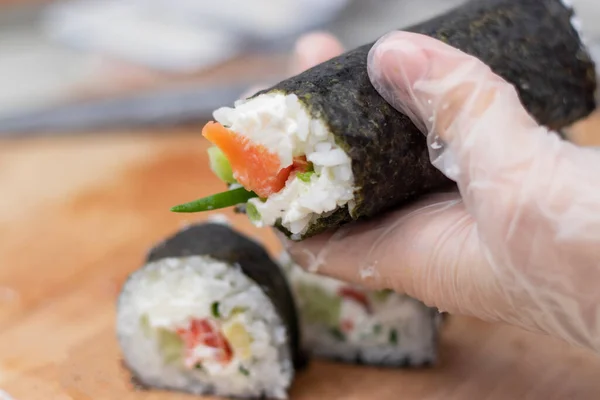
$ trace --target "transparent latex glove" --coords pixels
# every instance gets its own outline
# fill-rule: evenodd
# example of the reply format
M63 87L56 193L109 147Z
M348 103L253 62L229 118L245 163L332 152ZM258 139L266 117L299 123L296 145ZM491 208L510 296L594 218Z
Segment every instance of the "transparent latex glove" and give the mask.
M375 288L388 288L403 292L443 311L473 316L490 321L499 321L562 338L570 343L600 350L600 179L600 152L575 146L559 139L557 135L536 124L521 105L515 89L478 60L429 37L395 31L379 40L369 53L368 64L371 81L384 98L400 111L408 115L427 136L432 163L456 183L460 192L433 195L395 212L367 221L348 225L333 233L328 233L300 242L283 241L294 260L309 270Z

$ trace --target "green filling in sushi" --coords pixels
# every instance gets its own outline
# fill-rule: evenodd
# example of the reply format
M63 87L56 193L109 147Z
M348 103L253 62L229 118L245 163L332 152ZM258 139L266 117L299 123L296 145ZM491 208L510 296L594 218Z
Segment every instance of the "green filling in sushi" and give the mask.
M199 224L187 228L154 247L147 257L147 263L129 277L120 295L117 316L117 332L125 363L139 382L149 387L178 390L198 394L213 394L222 396L285 399L297 369L303 366L304 360L299 348L299 335L294 301L284 276L262 247L226 226L218 224Z
M373 291L330 278L308 273L292 263L288 255L283 254L281 263L292 286L298 306L306 350L317 356L346 361L360 361L368 364L394 366L420 366L434 363L437 358L437 339L442 315L416 300L389 290Z

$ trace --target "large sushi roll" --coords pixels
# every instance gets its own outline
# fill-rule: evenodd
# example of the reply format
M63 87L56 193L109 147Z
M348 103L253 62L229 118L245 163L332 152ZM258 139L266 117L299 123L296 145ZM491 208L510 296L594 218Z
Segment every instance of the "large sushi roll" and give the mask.
M290 282L298 306L304 347L312 356L340 361L390 367L421 367L434 365L438 358L438 336L443 320L443 314L410 297L387 290L375 291L327 277L317 275L305 271L295 264L285 252L281 258L280 262Z
M194 212L238 205L257 226L275 226L293 240L300 240L357 219L372 216L408 202L425 193L450 187L454 184L431 164L425 137L407 117L390 106L372 86L367 71L367 58L372 42L299 74L236 104L216 110L213 121L204 126L203 135L216 146L209 150L212 169L230 186L227 192L172 208L178 212ZM595 66L581 38L573 11L561 0L474 0L432 20L404 29L436 38L479 58L515 86L527 110L543 125L559 130L589 115L595 108L596 75Z
M295 304L286 279L278 265L272 260L261 246L224 225L210 223L190 226L151 249L145 265L130 276L123 288L118 301L117 332L125 363L137 382L150 388L168 389L198 394L211 394L239 398L270 398L285 399L296 370L304 366Z

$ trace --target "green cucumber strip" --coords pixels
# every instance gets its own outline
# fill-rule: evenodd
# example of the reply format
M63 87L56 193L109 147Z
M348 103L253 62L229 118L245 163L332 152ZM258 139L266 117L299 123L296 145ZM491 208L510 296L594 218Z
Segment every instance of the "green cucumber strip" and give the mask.
M246 214L251 221L256 221L260 220L261 216L255 205L252 203L248 202L246 205Z
M337 340L341 341L345 341L345 336L342 331L338 328L332 328L331 327L330 332Z
M182 357L184 348L184 344L181 338L174 332L169 331L161 328L157 330L157 340L159 349L162 354L163 358L165 364L170 364L178 361Z
M339 324L342 300L338 297L327 292L322 288L315 285L300 283L297 288L298 294L302 301L302 309L304 317L308 322L323 324L330 327L337 327Z
M314 173L314 171L307 171L309 172L305 172L297 173L296 176L297 178L304 182L310 182L310 179L311 177Z
M394 345L396 345L398 342L398 335L396 330L394 329L392 329L389 334L389 342Z
M218 318L220 317L219 306L219 302L213 302L211 305L211 312L213 316L213 317Z
M231 166L228 160L223 152L217 147L213 146L207 150L208 155L210 164L210 168L217 177L224 182L229 184L236 183Z
M395 292L393 290L385 289L384 290L376 291L372 293L373 296L377 301L382 302L388 299L390 295L391 295Z
M243 188L235 189L223 192L190 202L172 207L170 211L180 213L189 213L209 211L230 207L247 202L250 198L258 197L254 192L250 192Z
M382 326L379 324L375 324L377 325L374 325L373 329L373 333L377 335L381 333L382 329Z

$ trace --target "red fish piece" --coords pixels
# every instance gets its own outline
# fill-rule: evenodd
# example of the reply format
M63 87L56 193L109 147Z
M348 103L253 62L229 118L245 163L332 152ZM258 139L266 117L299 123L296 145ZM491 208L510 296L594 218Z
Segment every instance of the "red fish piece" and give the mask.
M214 323L207 319L193 319L188 329L177 329L177 334L181 337L184 342L186 353L186 358L193 358L194 349L200 345L212 348L217 350L216 360L223 364L229 363L233 357L233 351L229 343ZM194 364L195 362L189 363Z
M360 291L352 287L345 286L338 290L338 295L345 298L355 301L361 305L369 312L371 311L370 305L366 295Z

